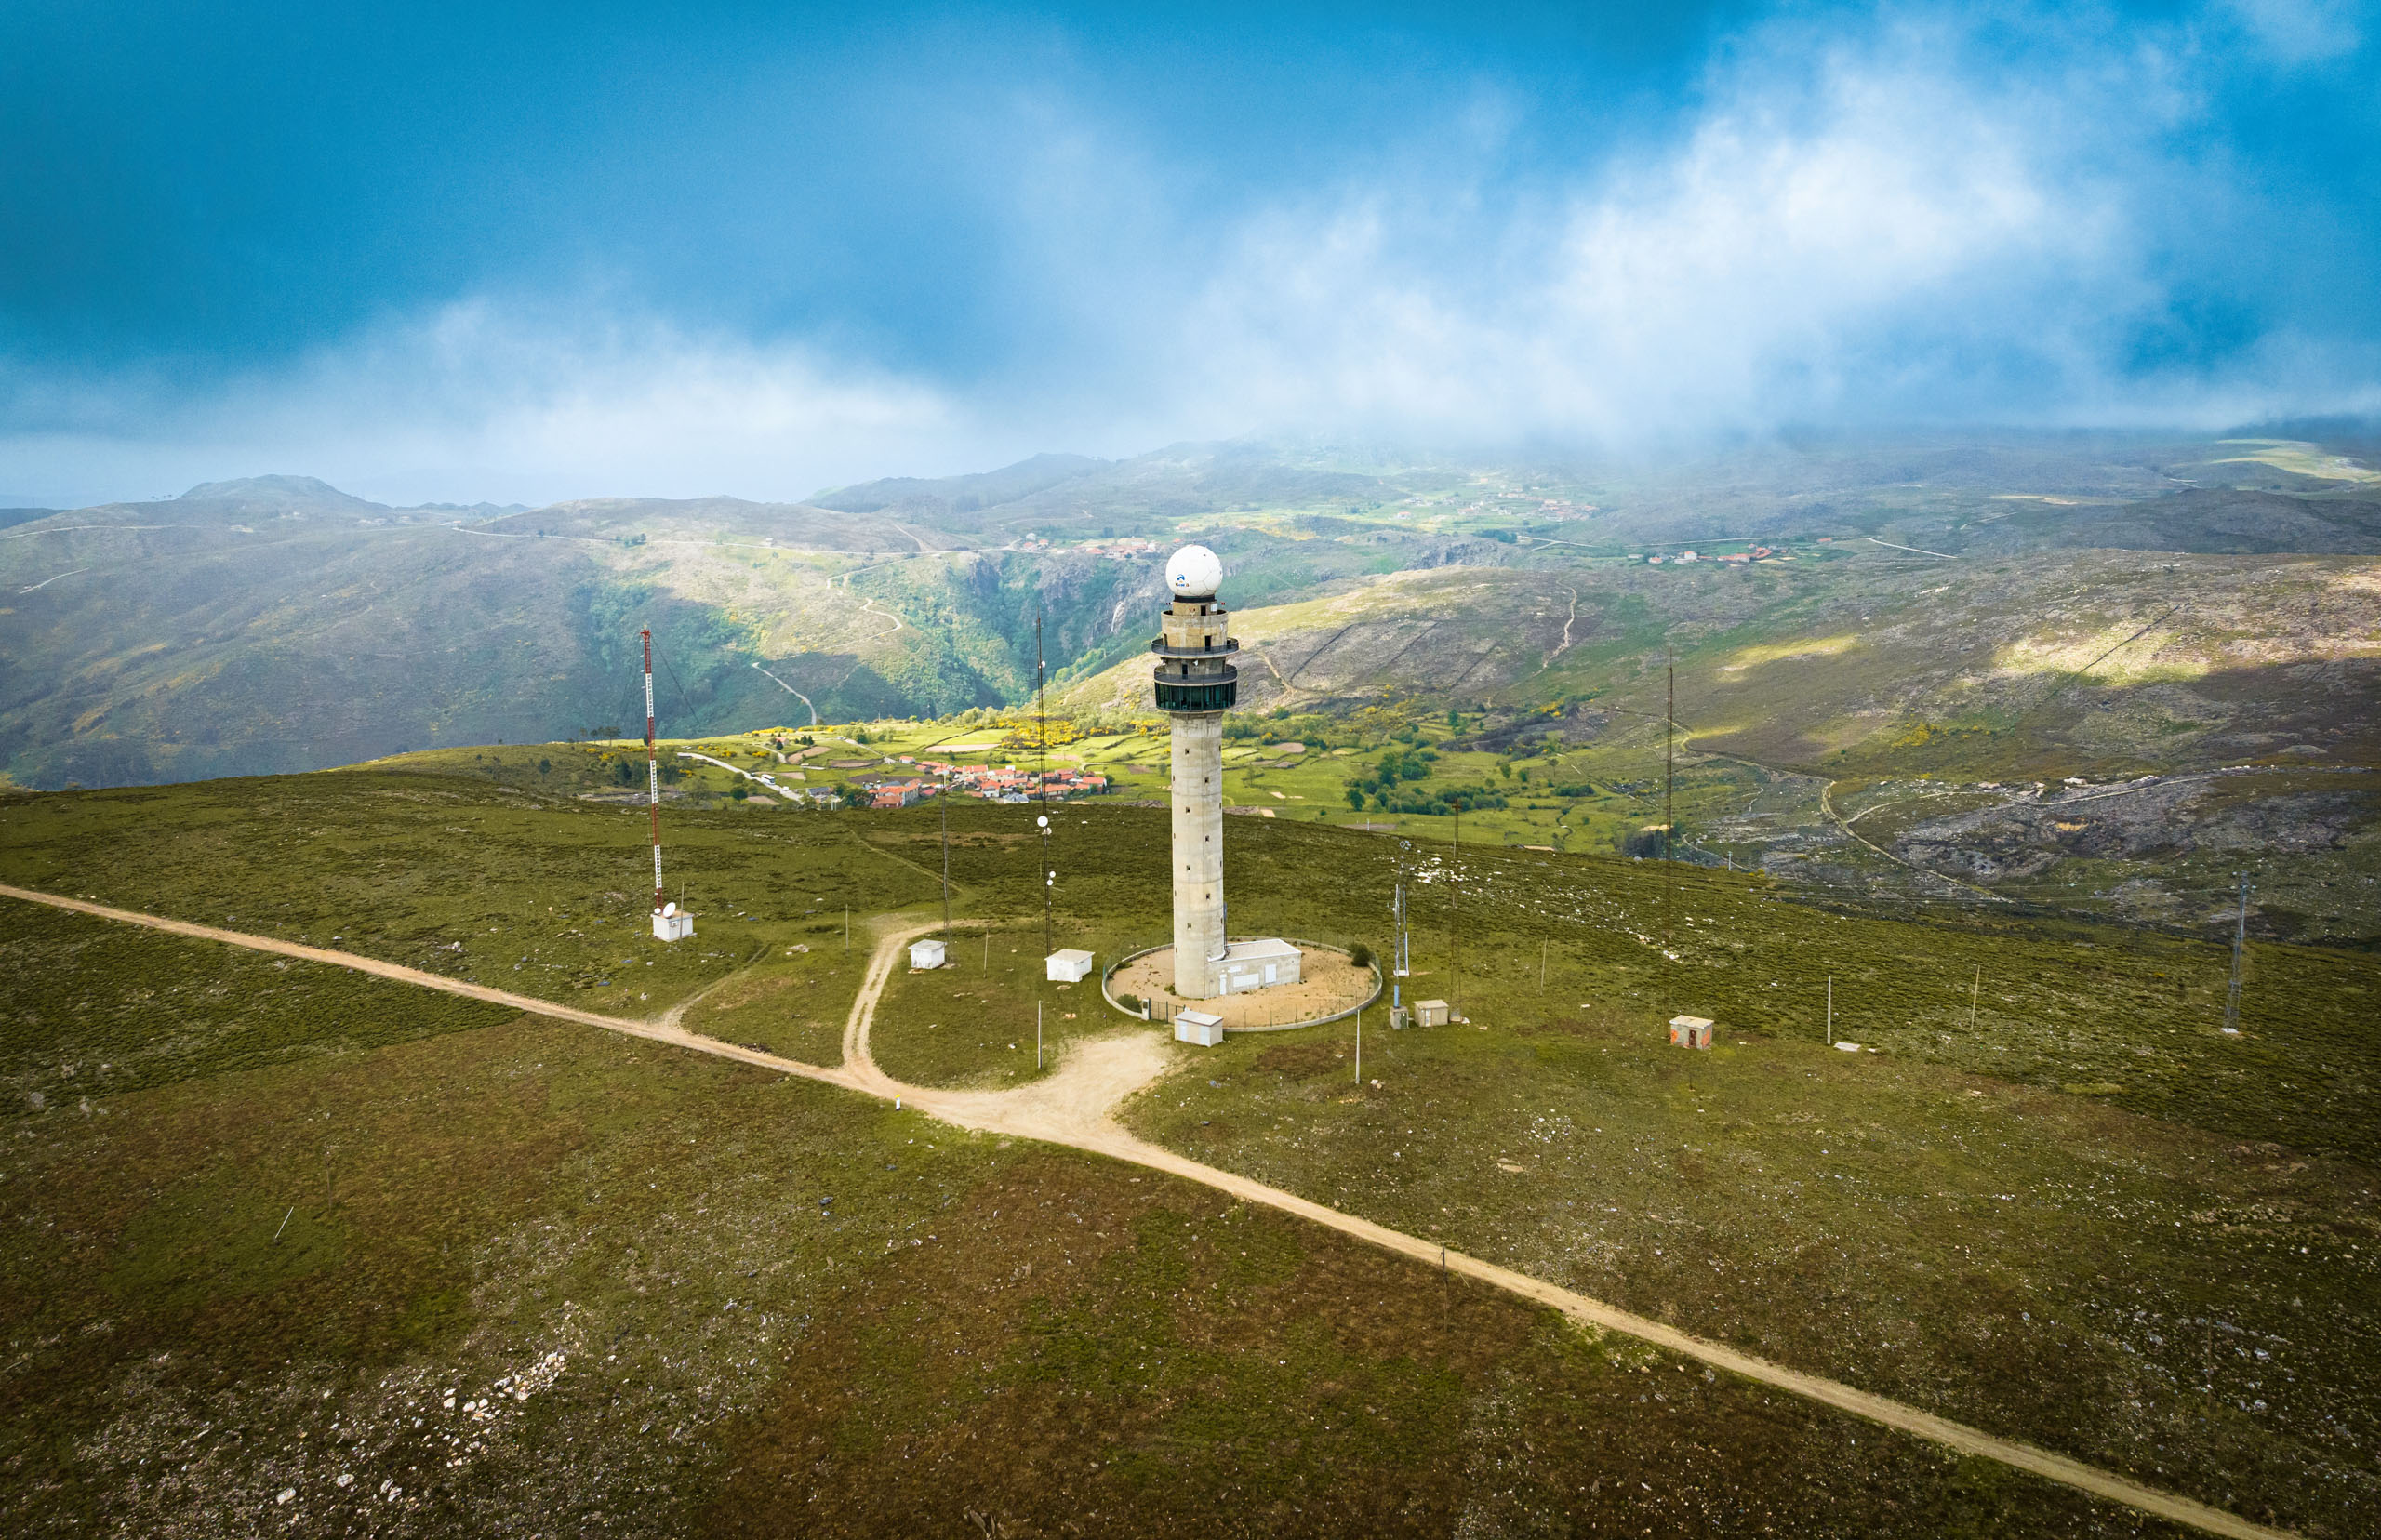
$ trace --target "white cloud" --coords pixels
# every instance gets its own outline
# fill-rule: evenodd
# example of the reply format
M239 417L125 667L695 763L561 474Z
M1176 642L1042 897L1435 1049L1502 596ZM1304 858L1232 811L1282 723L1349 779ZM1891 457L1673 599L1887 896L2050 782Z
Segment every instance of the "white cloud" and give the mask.
M692 335L646 315L625 320L592 300L569 313L549 305L509 307L485 298L453 304L280 368L188 395L152 377L43 392L47 431L0 439L0 483L85 485L102 480L113 496L158 496L199 480L276 471L310 472L369 496L396 500L551 499L602 495L800 497L820 486L874 475L887 460L950 459L953 469L1007 446L988 442L963 405L934 386L828 357L806 347Z
M1231 265L1207 285L1184 349L1225 392L1250 383L1268 409L1482 432L1586 432L1601 436L1768 425L1793 416L1914 416L1962 401L1964 362L1985 352L2038 376L2052 392L2030 410L2051 416L2096 394L2109 313L2156 301L2132 202L2141 151L2094 128L2107 91L2132 89L2129 116L2174 110L2156 79L1997 83L1959 53L1957 34L1900 30L1860 50L1838 47L1749 59L1712 82L1706 112L1676 147L1655 159L1586 169L1563 207L1527 209L1478 243L1470 260L1501 281L1451 275L1427 235L1432 209L1417 189L1349 188L1334 206L1278 211L1249 229Z
M1560 435L1633 445L1802 422L2214 423L2381 405L2381 359L2373 339L2259 317L2228 347L2157 344L2190 283L2206 250L2279 227L2206 114L2227 23L2122 24L2094 13L2004 11L1986 17L1891 12L1859 33L1776 22L1731 41L1668 139L1616 138L1566 168L1542 163L1528 104L1473 85L1360 173L1219 216L1201 206L1211 186L1133 133L1103 126L1057 99L1030 102L1015 147L989 134L966 153L984 199L1010 208L1007 246L953 257L989 272L1035 340L959 379L891 370L819 343L765 342L660 320L614 291L531 303L478 296L196 398L151 378L19 392L47 426L0 440L0 489L106 475L144 492L268 469L313 471L385 498L541 498L596 494L800 496L824 484L985 467L1048 447L1108 454L1278 425L1351 427L1457 443ZM2356 41L2343 10L2267 4L2242 7L2274 55L2311 59Z
M2364 8L2353 0L2226 0L2220 8L2235 16L2242 28L2277 60L2285 64L2305 64L2335 59L2357 49L2363 40L2358 14Z

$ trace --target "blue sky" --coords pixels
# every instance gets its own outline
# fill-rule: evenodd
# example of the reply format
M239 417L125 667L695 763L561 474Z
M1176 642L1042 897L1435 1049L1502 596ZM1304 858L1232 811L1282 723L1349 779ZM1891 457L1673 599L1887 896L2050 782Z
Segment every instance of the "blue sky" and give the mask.
M2169 6L1001 7L127 5L20 1L0 11L0 492L64 500L177 491L193 481L273 470L311 472L388 498L538 498L596 494L790 496L874 474L973 469L1047 448L1122 455L1174 440L1297 427L1468 445L1551 439L1651 451L1780 427L1946 423L2215 426L2279 415L2381 412L2381 18L2373 7L2272 0Z

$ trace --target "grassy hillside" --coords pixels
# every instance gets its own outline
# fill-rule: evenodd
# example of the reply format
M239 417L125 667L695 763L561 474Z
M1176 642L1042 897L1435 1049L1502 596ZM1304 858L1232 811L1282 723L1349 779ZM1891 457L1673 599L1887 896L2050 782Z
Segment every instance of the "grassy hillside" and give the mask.
M1371 578L1308 601L1240 612L1242 690L1251 724L1282 739L1328 747L1230 782L1235 798L1289 816L1374 822L1448 839L1453 824L1426 796L1472 790L1475 839L1571 850L1619 850L1662 821L1669 681L1674 669L1682 837L1695 860L1755 867L1829 888L2006 897L2188 927L2227 919L2238 872L2251 873L2259 920L2270 932L2361 942L2381 935L2381 819L2371 778L2381 766L2381 573L2368 558L2144 555L2108 551L1947 560L1861 542L1812 541L1754 566L1600 562L1555 569L1456 568ZM1114 710L1146 697L1148 665L1133 659L1068 691L1070 705ZM1431 752L1421 780L1384 796L1377 772L1405 731Z
M439 1534L465 1528L655 1534L1158 1533L1569 1532L2163 1534L2175 1532L1677 1361L1166 1178L949 1129L828 1088L309 966L8 904L0 940L7 1073L0 1213L20 1242L0 1257L0 1322L14 1365L0 1391L0 1504L12 1533L278 1531ZM639 870L641 819L473 777L378 771L7 800L0 861L8 879L419 961L460 942L451 968L625 1012L693 998L721 1024L839 1016L857 979L818 914L845 896L871 912L919 899L919 817L683 813L685 862L705 894L697 947L659 948L603 891ZM1116 809L1068 827L1064 926L1129 903L1157 817ZM1232 875L1254 898L1253 868L1330 868L1318 925L1370 923L1356 836L1249 824ZM1012 841L1029 810L974 808L963 908L1016 915L1032 873ZM640 1000L574 976L635 961Z
M1206 540L1225 555L1238 608L1284 607L1259 684L1295 701L1363 700L1412 687L1475 701L1537 700L1597 686L1621 654L1733 629L1751 646L1803 637L1806 620L1782 595L1842 611L1871 603L1926 610L1929 558L1875 544L1819 592L1767 565L1730 591L1613 574L1625 555L1786 541L1801 564L1869 538L1970 558L1965 610L1996 639L2023 633L2032 610L2068 574L2078 619L2151 621L2157 566L2086 554L2044 562L2034 552L2081 545L2186 552L2368 552L2381 537L2374 471L2321 445L2021 438L1780 446L1656 467L1606 464L1483 465L1319 443L1180 445L1117 463L1050 456L983 476L844 488L817 504L595 498L539 509L381 508L299 476L209 485L172 500L73 511L24 521L0 539L0 769L22 785L108 785L315 768L428 746L557 739L640 717L634 631L651 624L660 641L659 708L676 732L723 733L774 722L935 715L1019 702L1032 686L1036 616L1050 674L1066 685L1137 656L1158 596L1154 558L1114 542ZM2231 566L2187 561L2181 626L2257 641L2344 564ZM1741 726L1834 750L1882 726L1857 712L1962 702L1897 687L1817 725L1766 710ZM2254 694L2276 660L2202 649L2200 694ZM2127 745L2188 721L2172 710L2118 727ZM1441 577L1390 591L1386 609L1365 578ZM1355 604L1344 617L1309 609L1316 600Z
M1658 870L1626 860L1423 847L1417 862L1416 995L1453 1000L1470 1026L1391 1034L1373 1012L1359 1083L1352 1025L1233 1041L1140 1100L1136 1126L1180 1150L1731 1340L2321 1533L2359 1533L2381 1509L2370 1453L2381 1436L2370 1338L2381 1153L2365 1115L2381 1067L2369 1002L2381 974L2368 958L2289 946L2253 945L2241 1035L2224 1032L2225 949L2150 933L1962 911L1806 907L1762 878L1691 871L1680 886L1668 960ZM971 912L1027 918L984 949L965 938L952 971L898 981L880 1019L886 1063L934 1081L1011 1083L1029 1075L1035 1005L1054 1047L1100 1026L1096 1005L1016 969L1035 949L1033 845L1021 810L968 809L951 854ZM1232 820L1225 872L1236 930L1380 945L1395 843L1285 820ZM1048 849L1059 880L1058 941L1114 956L1164 932L1162 813L1084 808L1058 819ZM1659 1023L1679 1010L1717 1017L1723 1044L1708 1056L1668 1048ZM871 844L931 848L935 826L915 813L871 818Z

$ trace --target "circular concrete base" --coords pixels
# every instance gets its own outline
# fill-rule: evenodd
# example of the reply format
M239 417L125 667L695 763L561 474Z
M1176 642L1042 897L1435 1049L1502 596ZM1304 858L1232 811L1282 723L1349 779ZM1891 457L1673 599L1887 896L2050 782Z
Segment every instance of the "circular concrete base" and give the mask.
M1133 955L1118 964L1103 981L1103 993L1112 1005L1120 995L1132 994L1151 1002L1152 1020L1170 1020L1175 1010L1198 1009L1218 1016L1228 1031L1285 1030L1339 1018L1372 1002L1380 992L1380 978L1372 966L1358 967L1345 949L1295 940L1301 955L1301 981L1203 1000L1189 1000L1171 993L1174 972L1173 947L1165 946Z

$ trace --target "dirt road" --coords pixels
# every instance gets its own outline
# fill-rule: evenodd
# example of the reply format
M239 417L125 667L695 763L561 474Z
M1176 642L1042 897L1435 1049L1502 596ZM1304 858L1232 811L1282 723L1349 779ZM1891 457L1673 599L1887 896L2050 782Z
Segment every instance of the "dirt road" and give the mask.
M809 1066L687 1032L667 1020L645 1021L603 1016L360 955L116 909L92 902L0 884L0 896L180 935L332 965L563 1020L726 1057L787 1073L859 1090L854 1079L841 1070Z
M1987 1458L2139 1511L2230 1540L2293 1540L2291 1534L2021 1441L1998 1437L1903 1403L1698 1338L1599 1300L1434 1244L1234 1174L1202 1164L1134 1136L1114 1121L1114 1109L1164 1074L1177 1051L1157 1032L1142 1028L1078 1042L1056 1073L1008 1092L908 1086L885 1074L871 1059L870 1034L874 1009L909 941L939 928L926 924L881 936L846 1020L842 1068L825 1069L688 1032L673 1025L606 1016L371 959L0 884L1 896L173 933L329 964L731 1059L884 1097L962 1127L1065 1145L1177 1175L1250 1202L1260 1203L1559 1310L1577 1321L1622 1334L1730 1373L1924 1439L1964 1454Z

